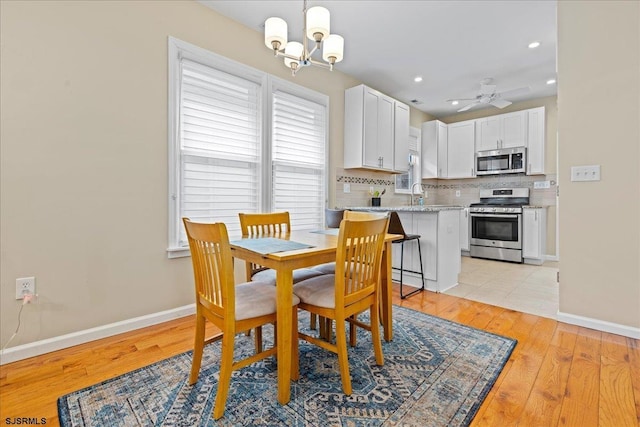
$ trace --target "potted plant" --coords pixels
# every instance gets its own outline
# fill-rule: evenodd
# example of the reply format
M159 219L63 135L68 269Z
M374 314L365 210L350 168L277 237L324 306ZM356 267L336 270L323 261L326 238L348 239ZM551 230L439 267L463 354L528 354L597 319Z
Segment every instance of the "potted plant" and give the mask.
M373 207L377 207L381 206L381 196L386 193L386 189L383 189L382 192L381 192L377 190L374 191L371 187L369 193L372 197L371 202L371 206Z

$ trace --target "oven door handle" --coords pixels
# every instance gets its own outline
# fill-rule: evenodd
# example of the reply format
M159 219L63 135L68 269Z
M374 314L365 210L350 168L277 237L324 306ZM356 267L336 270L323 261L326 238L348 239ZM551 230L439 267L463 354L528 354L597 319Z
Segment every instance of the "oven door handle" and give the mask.
M511 218L518 219L520 214L495 214L475 213L471 213L471 217L476 217L476 218L480 217L503 218Z

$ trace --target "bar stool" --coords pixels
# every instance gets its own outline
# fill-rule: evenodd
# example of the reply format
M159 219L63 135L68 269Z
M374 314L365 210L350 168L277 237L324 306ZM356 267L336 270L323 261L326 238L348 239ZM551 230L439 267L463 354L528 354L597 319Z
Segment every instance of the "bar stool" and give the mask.
M345 209L330 209L326 208L325 211L325 219L327 228L339 228L344 215Z
M423 290L424 290L424 277L420 243L419 240L421 236L413 234L406 234L401 222L400 218L397 212L391 210L388 232L392 234L402 235L404 238L393 241L392 243L395 244L399 243L401 246L401 253L400 268L393 267L394 270L400 270L400 293L401 299L404 299ZM403 268L403 262L404 242L413 240L417 241L420 265L420 271L407 270ZM403 294L403 271L414 273L420 273L422 281L422 287L414 290L407 294Z

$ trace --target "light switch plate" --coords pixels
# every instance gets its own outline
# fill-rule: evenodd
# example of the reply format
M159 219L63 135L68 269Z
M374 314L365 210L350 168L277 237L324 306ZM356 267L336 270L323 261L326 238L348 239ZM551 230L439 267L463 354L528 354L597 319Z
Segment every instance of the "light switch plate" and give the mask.
M600 181L600 165L591 165L587 166L577 166L571 167L571 181Z
M350 184L348 183L344 183L343 186L343 192L346 193L350 193Z

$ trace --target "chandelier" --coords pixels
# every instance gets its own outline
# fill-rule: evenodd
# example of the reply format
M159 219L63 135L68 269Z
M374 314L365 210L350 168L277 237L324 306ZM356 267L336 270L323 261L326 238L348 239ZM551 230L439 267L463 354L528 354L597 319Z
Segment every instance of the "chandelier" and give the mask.
M305 0L303 7L303 17L304 21L303 34L303 43L293 41L287 43L287 22L277 17L270 17L265 22L265 43L268 48L273 50L275 56L284 57L284 63L291 71L294 77L300 68L312 65L327 68L332 70L335 63L342 61L344 49L344 38L335 34L330 34L330 13L326 8L318 6L307 9L307 1ZM322 49L322 58L326 63L312 58L315 52ZM314 43L313 48L309 51L307 39Z

